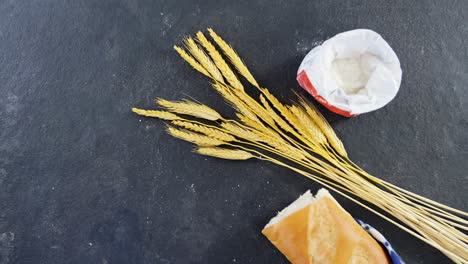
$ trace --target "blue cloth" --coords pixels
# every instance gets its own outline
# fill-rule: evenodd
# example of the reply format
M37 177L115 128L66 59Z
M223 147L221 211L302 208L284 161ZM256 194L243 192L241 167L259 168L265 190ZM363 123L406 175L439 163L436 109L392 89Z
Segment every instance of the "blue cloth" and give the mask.
M360 226L365 230L379 243L384 247L390 257L393 264L405 264L405 263L401 258L394 250L391 245L385 237L378 231L369 225L360 220L356 219L355 219Z

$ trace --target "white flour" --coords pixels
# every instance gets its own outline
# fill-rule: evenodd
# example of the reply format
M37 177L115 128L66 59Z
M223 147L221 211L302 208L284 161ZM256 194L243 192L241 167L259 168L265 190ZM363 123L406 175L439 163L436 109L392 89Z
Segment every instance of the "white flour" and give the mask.
M338 86L347 94L367 94L366 85L372 72L375 67L376 63L378 63L378 59L374 56L369 54L364 54L360 56L348 58L336 59L332 62L331 69L332 76Z

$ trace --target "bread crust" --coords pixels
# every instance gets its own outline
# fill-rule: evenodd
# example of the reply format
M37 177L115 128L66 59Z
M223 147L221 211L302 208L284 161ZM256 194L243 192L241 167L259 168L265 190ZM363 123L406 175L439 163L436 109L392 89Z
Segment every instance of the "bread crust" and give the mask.
M349 213L344 210L328 192L325 193L321 191L313 201L309 204L270 224L265 227L262 232L286 257L291 263L298 264L334 264L338 263L349 264L390 264L390 260L382 247L364 230L359 226Z

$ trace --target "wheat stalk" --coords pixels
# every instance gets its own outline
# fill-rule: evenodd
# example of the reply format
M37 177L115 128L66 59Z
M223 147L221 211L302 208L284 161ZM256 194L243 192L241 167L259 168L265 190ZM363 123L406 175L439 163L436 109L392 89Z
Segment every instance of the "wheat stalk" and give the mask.
M318 182L382 217L403 230L438 249L456 263L468 263L468 236L459 230L468 231L468 221L461 217L468 217L468 213L447 206L410 192L368 174L348 159L344 146L327 121L314 106L298 95L299 104L290 106L284 105L265 88L261 88L235 51L211 29L208 30L211 36L240 74L261 91L260 103L251 97L239 86L238 79L213 45L205 37L202 33L197 33L197 39L208 52L209 56L189 37L186 41L186 45L197 61L180 48L176 48L177 52L195 69L214 80L213 86L236 111L236 115L241 122L223 119L216 111L204 105L186 101L172 102L160 99L157 102L170 112L136 109L132 110L138 114L170 120L173 124L186 129L167 128L169 134L197 145L196 153L226 159L241 160L255 158L268 161L290 169ZM184 119L174 114L189 115L211 121L220 120L215 126ZM372 204L400 221L398 222L348 195L348 193ZM234 149L214 147L224 144ZM270 155L274 155L288 163L282 161Z
M206 125L197 124L197 123L179 120L175 120L171 122L171 123L177 126L182 127L189 130L203 134L215 139L227 142L235 141L237 139L231 135L222 131L219 129L212 128Z
M150 117L154 117L159 118L165 120L175 120L180 119L180 117L172 113L166 111L150 110L145 110L136 108L132 108L132 111L137 114L140 115Z
M287 106L284 105L274 96L265 88L260 88L260 90L265 97L270 101L273 106L284 118L284 119L276 114L277 119L274 120L288 132L291 133L301 140L304 141L303 137L297 133L295 129L300 128L297 119ZM272 108L269 112L275 112ZM266 99L264 105L267 104Z
M186 40L186 45L190 51L198 60L210 73L212 79L219 83L217 85L225 84L222 77L220 75L224 76L230 85L235 89L243 91L243 86L219 53L213 45L205 37L201 31L196 34L197 38L202 45L208 52L213 60L213 62L206 56L205 52L198 47L193 39L189 37ZM225 53L231 55L228 55L236 68L245 76L250 76L250 81L256 82L241 59L237 55L218 35L211 30L210 33L217 43L219 45L226 47ZM254 113L266 122L270 124L275 123L269 115L267 111L258 104L259 103L245 93L237 93L237 97L247 104L252 111ZM230 100L237 108L242 109L241 103L237 100ZM183 55L182 58L192 64ZM251 120L255 120L255 118L250 117ZM215 64L218 68L214 67Z
M303 106L307 113L310 117L320 129L326 137L328 141L335 150L343 157L347 157L347 154L343 144L336 134L333 129L320 112L311 104L306 101L302 96L298 96L300 104Z
M259 86L255 79L250 72L239 56L237 54L232 48L230 45L229 45L219 36L210 28L208 28L209 33L210 35L226 55L241 75L245 77L252 85L259 88Z
M273 138L281 138L281 136L272 129L266 126L262 123L260 121L256 121L249 118L239 113L236 114L236 115L242 123L248 127L253 130L260 131L265 134L270 136Z
M224 85L220 83L215 83L211 85L223 96L223 97L231 106L237 110L243 115L257 123L261 123L261 122L247 104L241 100L238 96L233 93L233 91Z
M251 130L242 127L237 124L230 122L223 122L220 126L230 133L240 138L251 141L252 142L257 142L262 141L262 138L260 137Z
M260 100L265 108L278 125L281 128L287 132L292 133L294 132L294 129L278 115L265 98L264 95L260 95Z
M216 49L212 43L207 39L202 32L197 32L196 36L198 40L207 51L210 56L215 64L229 84L236 89L243 90L243 86L237 77L222 57L220 53Z
M255 158L255 156L248 152L243 150L236 150L223 148L213 147L199 147L194 150L199 154L225 159L234 160L246 160L251 158Z
M271 117L267 110L266 110L255 100L244 92L240 92L236 94L251 110L256 115L267 124L272 125L274 124L274 120Z
M214 138L197 133L186 130L179 129L173 128L175 127L168 126L167 128L167 132L171 135L177 138L190 142L199 146L217 146L226 143L222 141Z
M181 101L174 102L176 101L170 101L159 98L156 99L156 103L168 110L180 114L189 115L200 118L215 121L223 118L218 112L211 108L205 105L192 102L187 100Z
M205 53L203 49L201 49L191 37L187 37L184 42L186 46L189 51L198 61L198 63L202 65L205 69L205 70L209 72L211 78L212 78L219 82L224 83L224 80L221 73L212 61L209 56Z
M190 64L193 68L201 73L206 76L211 78L211 75L207 72L203 66L198 63L193 57L188 54L181 48L175 45L173 47L182 58Z
M298 125L301 131L299 131L302 135L306 137L309 141L315 144L326 144L327 140L317 125L307 114L303 109L295 105L289 107L292 113L296 116Z
M263 142L268 145L279 151L283 154L296 160L306 160L306 157L303 152L302 152L298 149L292 146L283 140L276 138L269 137L269 136L264 134L256 133L261 139L260 142Z

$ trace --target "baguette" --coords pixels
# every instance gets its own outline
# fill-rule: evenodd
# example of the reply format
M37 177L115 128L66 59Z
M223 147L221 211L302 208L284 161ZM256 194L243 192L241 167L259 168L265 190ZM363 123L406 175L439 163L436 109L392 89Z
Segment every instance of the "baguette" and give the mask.
M301 196L294 202L283 210L266 225L262 232L287 258L292 264L387 264L391 263L383 248L364 230L356 222L350 214L346 212L330 194L326 189L320 189L314 198L309 190Z

